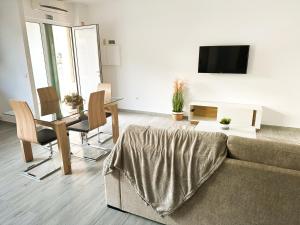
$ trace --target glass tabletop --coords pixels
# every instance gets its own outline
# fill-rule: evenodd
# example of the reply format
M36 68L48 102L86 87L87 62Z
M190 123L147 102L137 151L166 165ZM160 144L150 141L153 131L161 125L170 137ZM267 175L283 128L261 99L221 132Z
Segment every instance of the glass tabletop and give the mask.
M78 118L84 115L87 111L87 104L84 104L84 108L80 113L78 109L74 109L70 106L69 106L64 103L60 103L59 108L59 112L51 114L45 115L34 115L34 118L37 120L45 122L54 122L59 120L63 120L67 122L70 120ZM109 99L105 99L104 107L105 106L107 106L111 104L116 103L122 100L124 98L118 97L113 97ZM4 115L13 116L14 116L14 112L12 111L8 111L3 113Z

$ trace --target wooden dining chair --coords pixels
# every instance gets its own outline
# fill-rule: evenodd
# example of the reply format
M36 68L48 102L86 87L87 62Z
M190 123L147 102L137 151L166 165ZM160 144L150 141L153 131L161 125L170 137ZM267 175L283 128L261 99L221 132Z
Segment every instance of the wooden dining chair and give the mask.
M104 96L105 102L109 102L110 101L112 96L111 94L112 92L111 83L99 83L97 87L97 90L100 91L104 90L105 92L105 98ZM106 138L102 140L98 139L100 140L98 142L102 144L109 140L113 137L112 134L113 133L106 133L98 131L99 135L102 134L106 134ZM111 114L111 112L107 109L105 109L105 111Z
M60 106L60 101L56 91L54 87L50 86L49 87L45 87L37 89L38 94L40 101L41 114L42 116L52 114L59 114L61 113ZM61 119L65 122L66 122L66 126L69 126L81 121L81 118L77 117L69 117Z
M105 91L96 91L98 92L91 93L89 98L88 107L88 112L87 114L88 116L86 120L83 120L75 124L68 127L68 130L72 131L79 132L81 133L82 141L82 145L85 140L89 146L97 148L103 150L100 154L95 157L84 156L84 158L90 159L93 160L97 160L102 156L108 153L111 149L106 148L99 146L91 145L88 140L97 135L98 139L98 143L100 139L100 135L99 132L95 135L88 137L88 133L93 130L105 125L107 121L107 117L111 116L111 114L104 111L104 97Z
M48 144L49 146L50 154L48 158L42 161L27 168L24 172L26 175L32 178L41 180L59 170L61 167L56 168L52 171L38 178L38 177L30 172L31 170L52 159L53 155L53 151L51 142L55 141L57 139L55 131L51 129L46 128L39 130L37 130L34 118L31 110L28 105L25 101L21 101L11 100L10 105L14 112L16 120L17 130L17 135L20 141L24 142L35 143L43 146Z
M59 98L56 91L54 87L50 86L49 87L45 87L37 89L37 92L39 96L41 109L41 115L47 115L57 113L60 111Z
M105 92L105 98L104 96L105 102L110 100L112 96L111 93L111 83L99 83L97 89L99 91L100 91L104 90Z

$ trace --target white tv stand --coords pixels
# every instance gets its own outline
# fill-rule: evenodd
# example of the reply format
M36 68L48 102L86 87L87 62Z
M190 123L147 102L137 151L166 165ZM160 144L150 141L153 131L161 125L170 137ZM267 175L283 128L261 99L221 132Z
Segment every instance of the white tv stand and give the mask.
M263 111L262 106L245 104L229 103L224 102L202 101L196 101L190 103L189 110L189 121L193 124L197 124L202 121L219 121L224 117L228 117L232 119L232 123L241 126L246 126L244 127L250 126L254 127L259 130L261 126L262 114Z

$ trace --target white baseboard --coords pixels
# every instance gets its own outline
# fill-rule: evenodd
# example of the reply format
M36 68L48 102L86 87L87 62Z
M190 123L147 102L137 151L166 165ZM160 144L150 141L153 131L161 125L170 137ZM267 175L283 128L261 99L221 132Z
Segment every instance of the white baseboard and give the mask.
M172 114L160 113L155 112L143 111L137 110L125 109L119 108L119 111L122 112L135 113L140 114L144 114L148 115L157 116L170 117L171 115Z
M154 116L170 117L171 117L172 114L170 113L171 114L163 113L152 112L146 111L135 110L125 109L119 108L119 111L122 112L132 113L141 114L149 115ZM189 117L188 116L184 116L185 119Z

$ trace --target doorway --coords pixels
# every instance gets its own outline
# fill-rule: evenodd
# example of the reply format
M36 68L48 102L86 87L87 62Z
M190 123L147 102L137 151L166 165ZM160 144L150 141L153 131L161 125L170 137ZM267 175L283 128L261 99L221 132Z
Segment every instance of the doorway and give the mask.
M72 28L73 34L75 59L77 72L79 76L78 77L78 83L80 87L80 93L84 99L88 99L90 93L94 92L98 83L102 82L101 71L100 47L100 40L98 34L99 34L98 30L98 26L94 25L88 26L81 26Z
M26 26L28 39L29 49L30 53L33 72L33 75L36 89L39 88L43 87L48 86L48 81L46 68L44 51L42 37L40 24L36 23L26 22Z
M90 93L96 90L97 84L102 82L100 50L100 42L98 25L94 25L74 27L70 27L39 23L30 22L26 22L30 55L32 64L35 89L50 86L54 86L61 101L63 101L65 95L75 93L79 93L87 101Z

